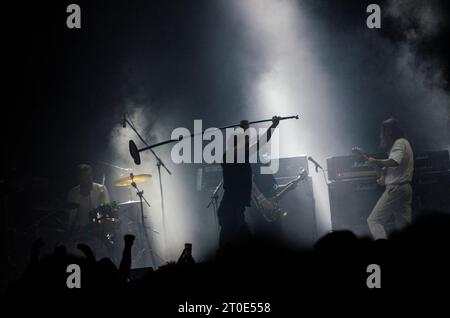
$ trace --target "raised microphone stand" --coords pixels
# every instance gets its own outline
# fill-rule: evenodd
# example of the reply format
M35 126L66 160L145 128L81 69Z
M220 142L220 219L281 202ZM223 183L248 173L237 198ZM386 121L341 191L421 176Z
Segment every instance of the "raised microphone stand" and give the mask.
M157 161L159 176L161 196L162 220L163 224L163 228L164 246L166 241L165 238L165 226L164 205L162 187L161 177L160 170L160 166L163 166L170 175L171 173L164 164L161 160L154 152L152 148L158 147L166 144L178 142L185 138L191 138L195 136L205 134L206 130L199 133L194 133L190 135L181 137L177 139L171 139L151 145L148 145L145 141L139 134L136 130L131 122L127 119L126 114L123 119L123 126L125 129L127 122L133 130L137 135L141 141L145 144L144 148L139 149L133 140L129 140L129 151L131 156L134 160L135 164L138 165L141 163L140 152L150 150L155 157ZM215 130L221 130L229 128L236 127L240 126L240 122L239 124L234 124L218 128L215 128ZM279 117L279 120L299 119L298 115L293 116ZM248 122L250 124L260 123L272 121L274 119L266 119Z
M164 196L162 182L161 165L169 175L172 175L171 171L167 167L158 155L151 149L150 149L156 161L156 165L158 170L159 183L160 189L161 204L162 222L163 231L162 232L164 251L166 250L166 228L165 217ZM127 123L131 129L132 129L141 141L147 147L149 147L148 143L147 143L137 131L132 122L128 119L125 114L122 125L125 129ZM146 235L148 233L145 231Z

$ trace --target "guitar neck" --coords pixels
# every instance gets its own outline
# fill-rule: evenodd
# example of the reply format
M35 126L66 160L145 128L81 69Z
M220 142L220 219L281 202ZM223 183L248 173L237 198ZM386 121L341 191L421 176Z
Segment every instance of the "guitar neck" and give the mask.
M366 160L371 156L365 152L364 152L358 148L353 148L355 149L352 149L353 154L358 155L365 158ZM378 178L384 175L384 170L379 167L375 165L371 165L376 172Z
M298 176L297 178L289 182L280 192L275 195L275 199L277 200L281 199L281 197L285 195L288 191L292 189L292 187L298 183L300 181L301 177L302 176Z

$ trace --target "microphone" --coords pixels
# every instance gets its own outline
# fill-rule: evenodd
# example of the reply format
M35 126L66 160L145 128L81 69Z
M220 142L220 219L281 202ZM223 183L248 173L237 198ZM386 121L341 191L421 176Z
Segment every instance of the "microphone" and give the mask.
M316 161L312 158L313 157L308 156L308 160L312 162L315 166L316 173L317 171L318 173L318 168L322 169L323 170L322 166Z
M125 113L123 116L122 127L125 128L126 128L126 123L127 121Z

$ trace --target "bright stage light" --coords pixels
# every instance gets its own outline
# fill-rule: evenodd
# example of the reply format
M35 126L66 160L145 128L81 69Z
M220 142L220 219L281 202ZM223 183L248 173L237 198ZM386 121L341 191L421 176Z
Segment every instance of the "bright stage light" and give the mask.
M278 115L294 113L300 114L300 122L282 123L280 127L280 155L288 157L303 154L307 154L314 157L325 166L325 160L330 154L339 152L339 143L337 139L340 132L338 126L332 124L337 115L328 84L328 74L322 69L314 51L314 31L307 18L302 13L297 1L247 0L249 1L231 1L233 14L241 15L247 27L245 31L250 45L256 46L260 59L255 58L258 64L259 73L254 77L249 85L247 106L249 110L249 117ZM327 186L322 174L312 173L318 223L321 232L329 230L330 225L330 217Z

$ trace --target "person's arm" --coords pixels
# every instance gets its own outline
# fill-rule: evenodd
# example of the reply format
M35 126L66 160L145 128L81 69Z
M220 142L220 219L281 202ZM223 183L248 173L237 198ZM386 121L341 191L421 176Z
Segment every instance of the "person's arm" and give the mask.
M390 158L386 159L377 159L370 157L368 159L369 163L373 164L376 167L380 169L390 167L395 167L399 166L399 163L393 159Z
M101 205L105 205L110 203L109 193L106 187L107 186L101 185L98 191L99 201Z
M377 173L377 177L376 181L380 186L384 186L385 184L385 170L384 168L380 168L376 167L375 169Z
M388 159L377 159L370 157L367 158L369 164L373 166L376 170L378 175L377 183L381 185L385 185L385 180L384 175L385 169L398 167L401 163L403 159L405 150L405 143L400 139L394 143L392 147Z
M278 126L280 121L280 117L278 116L273 116L272 119L272 123L270 127L269 127L265 133L266 136L262 135L266 138L261 139L264 141L268 140L267 141L267 142L271 139L273 130Z
M82 251L86 258L88 262L92 264L96 262L96 259L94 254L89 246L85 244L80 244L82 243L78 244L77 243L77 248L81 251Z
M110 203L110 199L109 192L106 186L102 186L104 187L104 204L108 204Z
M397 139L399 140L396 140L392 147L390 151L389 156L387 159L377 159L370 157L368 159L369 163L381 169L384 168L389 168L396 167L400 165L403 159L405 151L405 144L403 140L401 139Z
M278 116L273 116L272 119L272 124L260 138L257 138L257 142L253 144L253 145L249 147L249 153L250 155L257 151L258 151L259 147L263 147L266 143L268 143L272 136L274 129L276 129L280 121L280 117ZM260 139L262 142L262 144L259 143Z
M135 236L131 235L132 234L128 234L124 236L124 247L122 255L122 258L119 267L119 272L120 278L122 282L126 283L127 280L131 269L132 257L131 258L132 249L133 243L134 245Z
M385 168L390 167L394 167L398 166L398 163L392 159L376 159L371 157L367 157L367 160L370 165L376 170L377 175L377 179L376 181L379 185L384 186L385 184Z

